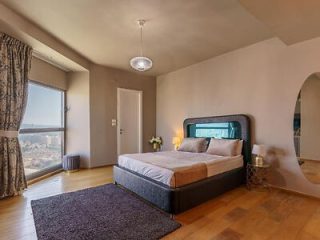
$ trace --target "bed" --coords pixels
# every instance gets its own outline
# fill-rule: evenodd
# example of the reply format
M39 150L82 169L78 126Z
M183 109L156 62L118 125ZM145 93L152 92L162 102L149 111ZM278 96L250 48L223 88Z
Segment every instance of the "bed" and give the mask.
M239 139L243 140L243 147L240 155L236 156L217 156L204 153L193 153L173 151L138 154L131 154L119 156L118 165L114 166L114 179L115 183L120 185L136 194L165 211L172 214L178 214L223 193L239 186L245 182L245 171L246 163L250 161L251 152L250 131L250 124L249 117L245 115L230 115L225 116L198 118L189 118L184 121L184 133L185 137L208 138L214 137L216 138Z

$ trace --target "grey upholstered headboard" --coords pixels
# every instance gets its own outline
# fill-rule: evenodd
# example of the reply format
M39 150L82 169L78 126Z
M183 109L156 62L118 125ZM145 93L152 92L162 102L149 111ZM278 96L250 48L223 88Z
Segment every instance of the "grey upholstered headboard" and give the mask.
M236 115L216 116L209 117L193 118L189 118L185 120L183 124L184 130L184 137L214 137L207 134L213 132L214 129L226 129L229 127L219 127L219 123L223 126L226 122L227 126L231 126L232 134L227 131L229 133L225 138L237 138L243 140L243 146L242 155L243 153L245 163L251 162L251 136L250 119L247 115L240 114ZM212 131L203 131L203 129L207 129ZM204 127L197 128L197 126L201 126L202 124ZM210 128L211 124L212 125L211 130Z

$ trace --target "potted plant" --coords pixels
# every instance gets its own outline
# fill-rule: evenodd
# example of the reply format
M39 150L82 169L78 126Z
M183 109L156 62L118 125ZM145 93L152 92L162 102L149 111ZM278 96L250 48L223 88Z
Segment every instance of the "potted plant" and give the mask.
M162 138L160 137L155 137L153 136L149 141L149 142L152 146L155 151L159 151L161 147L162 143Z

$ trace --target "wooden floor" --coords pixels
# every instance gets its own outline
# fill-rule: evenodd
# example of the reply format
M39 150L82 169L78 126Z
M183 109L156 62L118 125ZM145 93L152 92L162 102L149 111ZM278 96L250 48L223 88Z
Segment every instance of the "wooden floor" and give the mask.
M301 165L301 168L306 178L312 182L312 183L316 183L319 184L320 182L320 160L313 160L301 159L305 162Z
M186 212L176 216L176 220L183 224L181 228L164 238L165 239L194 239L198 240L205 239L216 240L259 239L279 239L283 240L288 239L307 239L309 240L320 239L320 200L315 199L276 190L269 192L248 191L243 187L234 190ZM35 231L32 214L30 206L30 200L90 187L112 182L112 170L110 167L88 170L84 170L71 174L61 173L42 181L31 185L27 191L21 196L0 201L0 238L5 240L18 239L26 240L31 239L36 239Z

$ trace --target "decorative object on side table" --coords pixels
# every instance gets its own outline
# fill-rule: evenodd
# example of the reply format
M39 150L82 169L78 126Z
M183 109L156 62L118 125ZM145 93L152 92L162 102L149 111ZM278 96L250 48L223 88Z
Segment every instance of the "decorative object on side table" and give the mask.
M152 146L155 151L159 151L161 148L161 146L163 142L162 143L162 138L160 137L155 137L153 136L149 141L149 142Z
M250 191L253 187L262 189L264 188L269 189L268 177L270 169L270 165L265 163L257 165L258 164L254 164L248 163L247 166L247 180L246 178L247 187Z
M74 172L79 170L80 168L80 156L78 155L65 155L63 158L63 160L62 165L64 170L68 172Z
M263 166L264 164L264 158L266 154L266 150L264 145L259 145L255 144L253 145L252 154L256 156L255 157L253 163L254 164L259 166Z

